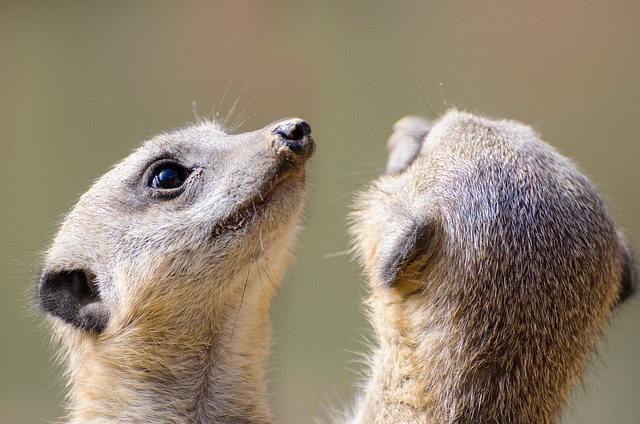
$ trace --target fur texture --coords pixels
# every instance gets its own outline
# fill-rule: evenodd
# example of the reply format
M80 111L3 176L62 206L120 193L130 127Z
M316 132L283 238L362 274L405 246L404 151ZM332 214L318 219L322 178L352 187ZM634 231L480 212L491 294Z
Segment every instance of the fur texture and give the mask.
M265 423L273 420L267 401L265 362L270 343L269 306L287 267L305 198L305 163L315 149L308 124L296 119L277 122L252 133L229 135L210 122L153 138L99 179L67 216L44 259L39 289L39 305L50 314L54 330L60 341L69 379L69 420L74 423L100 422Z
M432 124L416 117L399 121L389 142L390 157L387 171L360 196L353 217L352 231L356 249L368 277L370 320L380 342L371 359L370 378L357 405L353 423L553 423L572 386L578 382L600 332L617 304L632 293L636 274L627 247L609 215L605 203L585 176L569 161L544 142L528 127L513 121L496 121L452 110Z

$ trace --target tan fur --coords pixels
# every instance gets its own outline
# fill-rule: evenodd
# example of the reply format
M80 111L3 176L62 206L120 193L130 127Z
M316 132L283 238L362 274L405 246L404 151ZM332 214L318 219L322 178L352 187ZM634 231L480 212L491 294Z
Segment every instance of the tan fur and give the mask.
M352 227L356 248L369 280L370 294L367 304L379 345L372 354L370 375L352 421L366 423L554 423L571 388L578 382L598 336L615 306L632 291L634 273L627 249L598 193L572 163L538 138L530 128L513 121L495 121L452 110L433 123L414 118L399 121L389 142L390 154L387 174L380 177L358 200Z
M305 163L315 147L307 132L291 134L293 146L278 132L303 122L295 119L274 123L259 131L237 135L227 134L214 124L205 123L151 139L96 182L68 215L44 260L40 289L41 305L54 310L59 306L45 289L59 273L77 269L91 272L101 301L89 307L105 309L101 316L108 315L108 323L103 331L87 331L53 316L54 331L60 340L69 378L69 420L74 423L101 422L188 422L264 423L273 421L266 395L265 361L270 345L269 305L290 261L298 221L305 199ZM180 196L169 200L157 198L157 193L148 188L145 173L158 159L169 157L193 169Z

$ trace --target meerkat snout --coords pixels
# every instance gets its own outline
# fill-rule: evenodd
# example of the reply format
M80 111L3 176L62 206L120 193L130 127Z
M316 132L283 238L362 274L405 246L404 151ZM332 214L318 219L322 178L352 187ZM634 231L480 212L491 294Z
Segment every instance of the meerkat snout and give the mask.
M277 124L272 132L276 135L276 143L282 146L284 146L292 152L292 156L299 156L300 160L305 160L313 153L315 145L310 138L311 128L305 121L294 119Z
M274 133L282 136L282 143L288 147L293 152L299 154L305 151L310 152L312 145L306 141L311 132L311 128L306 122L295 120L294 121L286 122L277 126L273 131Z
M265 363L270 337L268 312L271 300L288 266L306 196L306 164L316 148L308 123L293 117L276 122L259 130L243 134L229 134L214 123L206 122L152 138L96 181L67 215L44 258L38 288L38 305L50 315L55 333L61 341L71 387L69 395L70 418L74 422L270 422L271 417L266 394Z

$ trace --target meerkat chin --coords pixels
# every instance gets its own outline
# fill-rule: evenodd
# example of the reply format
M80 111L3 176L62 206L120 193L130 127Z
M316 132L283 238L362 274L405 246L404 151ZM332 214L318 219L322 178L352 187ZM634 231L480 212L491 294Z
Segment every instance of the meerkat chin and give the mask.
M251 133L229 135L214 123L206 122L170 133L160 135L148 141L95 182L66 217L44 258L38 288L38 306L50 315L55 334L59 338L69 382L68 417L72 423L105 422L183 422L266 423L272 421L266 393L265 362L270 343L269 307L277 285L281 282L289 262L306 195L305 183L306 163L315 148L307 122L288 118Z
M496 121L452 110L434 122L411 116L398 122L388 143L390 154L386 172L359 197L353 217L352 230L356 251L368 277L370 319L379 342L372 355L369 375L352 422L375 423L554 423L571 388L578 383L598 337L615 307L632 294L637 275L626 244L612 220L603 200L585 176L567 159L543 141L528 127L513 121Z

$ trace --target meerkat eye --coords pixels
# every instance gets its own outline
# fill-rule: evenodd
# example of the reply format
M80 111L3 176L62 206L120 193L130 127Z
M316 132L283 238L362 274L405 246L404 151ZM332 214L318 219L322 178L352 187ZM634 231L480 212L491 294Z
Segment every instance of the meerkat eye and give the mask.
M156 188L169 189L176 188L180 186L184 183L184 176L182 172L174 167L167 167L159 170L154 176L152 182L152 187Z
M157 163L153 168L149 180L149 186L156 189L169 190L179 188L184 184L189 173L185 168L174 162L170 162L162 161L161 163Z

